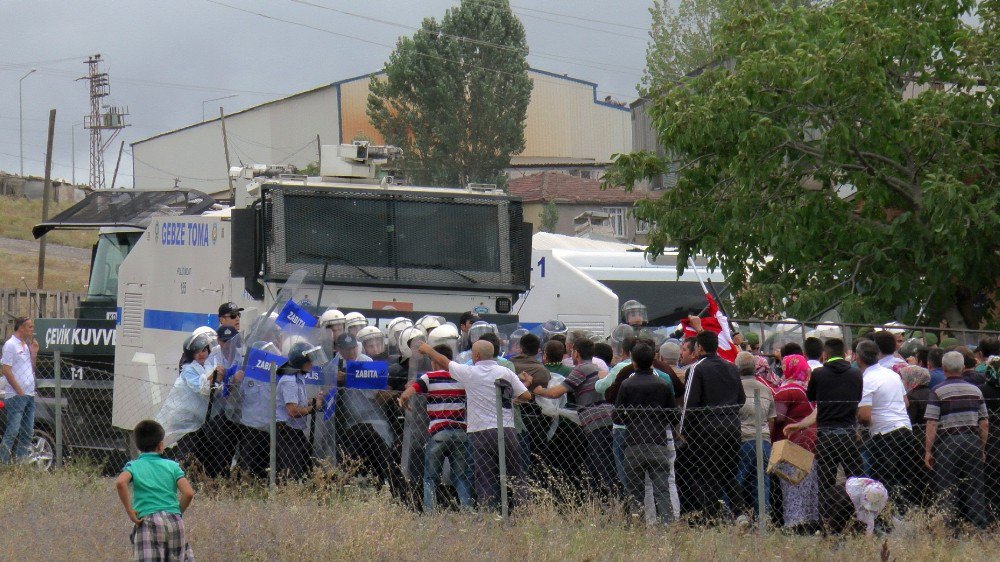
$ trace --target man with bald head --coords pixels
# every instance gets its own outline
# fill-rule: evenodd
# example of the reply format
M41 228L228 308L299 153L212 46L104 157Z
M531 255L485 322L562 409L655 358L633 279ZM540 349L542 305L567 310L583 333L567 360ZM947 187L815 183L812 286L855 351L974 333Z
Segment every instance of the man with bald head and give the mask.
M473 448L474 481L479 508L495 509L498 505L500 479L499 466L498 433L503 430L505 442L505 458L508 475L515 481L523 475L522 455L511 408L511 401L525 402L531 399L531 394L515 373L494 361L493 346L489 341L480 340L473 343L471 350L473 365L465 365L452 361L425 343L420 346L419 352L429 357L436 365L447 365L452 378L464 387L467 399L466 410L467 433ZM496 389L498 385L503 389L503 428L497 428ZM514 486L515 497L519 497L524 486Z

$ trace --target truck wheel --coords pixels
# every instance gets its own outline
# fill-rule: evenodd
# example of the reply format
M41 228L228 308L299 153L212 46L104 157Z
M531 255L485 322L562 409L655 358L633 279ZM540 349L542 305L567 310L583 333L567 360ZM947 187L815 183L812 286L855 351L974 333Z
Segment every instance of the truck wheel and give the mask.
M35 466L39 471L47 471L51 470L55 462L55 440L53 436L44 429L37 427L34 428L32 437L27 456L24 457L23 464Z

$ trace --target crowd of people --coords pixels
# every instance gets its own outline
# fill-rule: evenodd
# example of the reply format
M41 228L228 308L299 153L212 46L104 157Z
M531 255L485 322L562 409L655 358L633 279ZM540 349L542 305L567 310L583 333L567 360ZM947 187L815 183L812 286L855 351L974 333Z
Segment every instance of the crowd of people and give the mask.
M196 397L186 415L166 405L158 418L182 457L198 463L209 477L225 476L234 468L263 479L268 472L271 416L277 422L277 471L284 478L301 478L317 459L355 459L359 473L387 486L403 501L429 513L448 502L462 509L499 509L504 473L512 505L527 501L529 489L547 489L558 495L580 490L603 500L619 500L635 516L651 510L662 523L685 517L706 524L759 518L761 503L775 524L804 532L839 532L851 521L851 497L843 479L866 478L884 488L898 516L916 508L940 507L953 519L984 528L1000 517L1000 446L988 423L1000 414L1000 355L996 338L984 338L974 352L958 344L943 347L928 334L909 339L885 329L861 335L849 347L839 333L820 332L801 341L775 342L765 355L757 341L691 316L673 338L643 327L644 317L630 317L606 339L550 321L533 332L519 330L507 337L469 311L455 325L439 317L393 320L384 331L368 324L363 315L330 310L319 317L320 338L310 339L254 327L255 342L267 341L288 360L278 368L275 409L271 411L270 385L236 370L248 348L240 340L240 308L229 302L219 309L220 329L195 331L186 341L177 387ZM772 443L785 439L813 454L813 464L800 482L758 473L758 452L767 466ZM359 389L344 387L348 362L376 360L390 364L385 389ZM327 373L335 391L306 383L313 373ZM654 502L643 506L648 491Z

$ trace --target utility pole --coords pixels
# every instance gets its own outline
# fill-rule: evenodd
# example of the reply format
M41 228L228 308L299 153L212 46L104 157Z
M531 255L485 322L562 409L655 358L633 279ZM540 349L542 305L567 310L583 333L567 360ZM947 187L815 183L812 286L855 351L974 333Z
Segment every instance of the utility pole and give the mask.
M226 173L229 190L229 196L232 201L235 201L235 191L232 177L229 171L231 167L226 128L223 106L220 106L219 110L224 146L224 150L226 161Z
M100 71L99 65L102 61L100 53L89 57L86 62L89 70L88 75L77 80L85 80L89 82L90 114L84 118L84 128L90 130L90 188L102 190L105 186L103 152L127 124L125 120L129 113L127 107L102 105L102 98L110 96L110 87L108 74ZM109 130L110 134L107 139L103 139L103 130Z
M56 113L56 109L50 109L49 122L45 165L43 195L42 218L42 223L47 220L52 187L51 182L51 173L52 153ZM37 279L37 288L40 290L44 288L44 273L47 235L43 235L40 239L39 257Z
M116 180L124 145L124 141L121 141L120 147L114 171L111 185L111 189L114 189L115 187Z

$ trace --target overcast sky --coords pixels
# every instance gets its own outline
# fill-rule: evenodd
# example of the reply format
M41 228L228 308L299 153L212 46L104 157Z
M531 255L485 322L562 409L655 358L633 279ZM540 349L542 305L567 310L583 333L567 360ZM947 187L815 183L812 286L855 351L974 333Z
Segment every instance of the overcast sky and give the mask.
M456 0L375 0L364 2L331 0L168 0L117 2L112 0L62 1L8 0L0 2L0 20L5 23L0 43L0 170L17 173L19 166L18 113L18 81L31 67L38 70L23 81L24 138L24 173L42 176L48 111L57 108L53 177L72 178L71 129L90 111L86 82L73 80L86 74L85 57L99 52L106 61L104 68L110 75L111 104L129 106L132 125L118 137L126 142L118 184L132 185L129 142L200 121L204 100L234 94L238 97L204 104L211 115L221 105L229 112L331 82L381 69L399 35L411 35L423 17L441 17L447 9L460 3ZM631 102L642 74L651 0L514 0L513 7L527 29L530 66L598 83L599 95ZM89 137L81 126L76 126L76 181L85 184L89 173ZM106 182L110 185L119 143L117 139L105 152Z

